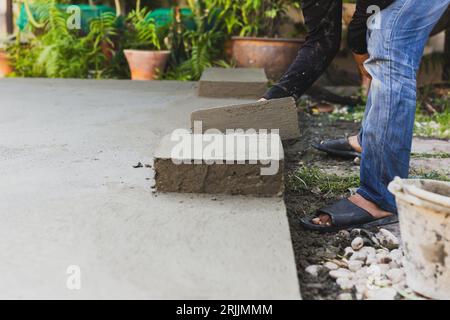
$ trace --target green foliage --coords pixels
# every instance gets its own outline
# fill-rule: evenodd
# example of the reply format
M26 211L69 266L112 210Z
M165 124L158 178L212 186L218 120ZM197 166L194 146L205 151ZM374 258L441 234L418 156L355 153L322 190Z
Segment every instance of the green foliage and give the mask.
M190 80L198 80L205 68L215 65L226 67L230 67L222 58L224 43L226 39L225 26L222 19L214 11L216 0L211 0L199 1L189 0L188 4L193 13L193 16L196 26L195 30L186 30L181 21L179 14L174 9L174 24L169 32L168 43L173 53L171 58L170 69L165 76L165 79Z
M145 8L130 11L126 21L126 28L123 41L123 47L127 49L154 50L159 50L161 47L161 40L163 36L153 20L148 18L150 11Z
M224 53L224 45L230 35L257 36L274 36L291 0L187 0L188 4L193 13L196 28L189 31L182 22L177 9L173 8L174 16L173 23L166 28L159 28L148 16L150 11L144 6L141 10L139 6L126 17L124 30L118 28L118 20L113 13L106 13L96 19L91 21L89 31L69 30L66 25L68 14L57 7L57 3L75 3L70 0L33 0L33 10L39 18L35 27L29 24L25 33L34 35L29 38L20 33L16 42L9 44L8 49L15 71L13 76L30 77L93 78L127 77L129 73L122 49L158 50L167 47L171 52L168 71L163 77L167 79L190 80L198 80L205 68L212 66L230 67ZM76 3L91 3L81 0ZM110 0L108 4L114 4L114 0Z
M287 0L216 0L214 4L216 8L220 8L220 16L224 21L228 34L244 36L262 37L275 37L278 32L278 28L285 17L289 6L299 7L298 2Z
M116 18L113 13L105 13L100 17L91 21L89 34L81 34L80 30L68 30L67 25L68 14L57 8L55 0L41 1L35 3L37 10L43 11L38 16L43 17L40 22L45 25L41 30L31 29L36 36L30 39L27 44L22 44L20 35L15 43L9 46L7 50L9 51L15 71L13 76L34 77L65 78L102 78L109 68L108 61L113 55L114 42L113 37L117 35Z

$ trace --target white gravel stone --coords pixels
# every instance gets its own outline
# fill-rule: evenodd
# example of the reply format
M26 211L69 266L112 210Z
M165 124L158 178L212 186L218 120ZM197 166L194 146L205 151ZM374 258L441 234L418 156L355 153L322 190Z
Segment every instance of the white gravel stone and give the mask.
M355 284L355 288L357 293L362 294L367 290L367 284L366 282L364 283L359 283Z
M354 248L348 247L347 246L344 250L344 255L347 259L348 258L356 252L352 249Z
M376 256L371 255L369 256L368 256L365 262L366 265L369 266L375 264L377 264L377 260Z
M351 243L351 247L356 251L360 250L364 245L364 240L360 237L356 237L356 239L355 237Z
M317 277L319 272L323 267L319 265L309 265L305 270L307 273L315 277Z
M365 295L366 299L371 300L394 300L397 294L396 290L392 288L381 288L377 289L371 290L366 290Z
M381 272L382 275L386 275L386 274L390 269L389 264L378 264L376 265L380 268Z
M372 283L366 278L368 277L364 277L360 278L357 278L355 281L355 286L357 285L366 287L369 283Z
M396 269L391 269L386 272L386 275L394 284L402 282L405 278L405 275L403 270L398 268L394 268Z
M377 277L381 276L382 272L380 266L376 264L372 264L372 265L368 267L367 272L367 274L373 277Z
M367 271L368 267L365 266L363 267L357 271L355 272L355 276L356 278L366 280L368 275Z
M358 260L353 260L348 262L348 269L353 272L355 272L362 268L362 267L364 263L362 261Z
M380 244L388 249L395 249L399 247L400 242L398 238L391 232L385 229L380 229L378 233L377 232L376 237L380 242Z
M389 254L383 253L377 253L376 255L376 259L378 264L387 264L391 262L392 260L389 256Z
M393 283L392 287L398 291L402 291L407 289L407 286L406 281L402 281L398 283Z
M350 261L357 260L364 262L365 262L367 258L367 254L364 252L355 252L349 259Z
M376 249L372 247L368 246L364 247L359 251L361 251L367 254L367 256L376 256Z
M404 257L402 250L398 249L394 249L389 253L389 257L391 258L393 262L397 263L398 265L402 265L402 260Z
M350 238L350 232L346 230L341 230L338 232L338 236L342 238Z
M381 249L376 249L376 254L384 253L388 255L390 254L390 251L384 248L379 248Z
M324 266L326 268L330 270L335 270L339 269L338 265L332 262L329 261L325 263Z
M342 293L338 295L337 300L353 300L353 298L351 294L349 293Z
M361 229L354 228L356 229L352 229L350 233L351 237L356 237L360 235L361 233Z
M392 281L381 276L377 277L375 277L373 283L375 286L382 287L388 287L392 285Z
M343 278L338 278L337 277L336 282L342 290L348 290L352 289L354 285L353 281L346 277L341 277Z
M341 268L340 268L336 270L331 270L329 273L330 276L335 279L342 278L351 278L353 277L353 273L347 269Z

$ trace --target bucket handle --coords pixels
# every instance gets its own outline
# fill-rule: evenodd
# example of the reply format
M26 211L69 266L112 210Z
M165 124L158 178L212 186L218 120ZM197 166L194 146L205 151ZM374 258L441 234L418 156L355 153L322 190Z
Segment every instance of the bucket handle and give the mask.
M404 190L408 193L421 199L425 200L450 208L450 198L445 196L430 192L417 187L418 186L410 185L403 185Z
M405 200L420 206L434 206L444 207L446 211L450 211L450 198L434 193L424 190L416 186L404 183L404 180L396 176L393 181L389 184L388 189L392 193L397 197L401 197Z

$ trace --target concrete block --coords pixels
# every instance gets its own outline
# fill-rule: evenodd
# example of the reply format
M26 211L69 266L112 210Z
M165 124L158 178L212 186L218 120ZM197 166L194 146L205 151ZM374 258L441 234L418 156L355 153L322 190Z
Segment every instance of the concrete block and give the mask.
M282 140L298 138L300 134L295 100L291 97L276 99L245 104L213 108L194 111L191 115L191 126L194 131L195 122L201 121L202 132L212 129L217 129L224 133L229 129L244 129L242 130L254 129L257 131L263 129L278 129Z
M179 136L169 135L165 136L156 152L154 161L156 190L163 192L223 194L268 196L280 196L284 189L283 169L284 157L281 141L278 135L260 135L232 134L228 135L218 134L207 135L186 133Z
M259 99L263 96L267 89L268 85L268 81L264 69L254 68L207 68L203 73L199 83L198 95L204 97L227 98Z

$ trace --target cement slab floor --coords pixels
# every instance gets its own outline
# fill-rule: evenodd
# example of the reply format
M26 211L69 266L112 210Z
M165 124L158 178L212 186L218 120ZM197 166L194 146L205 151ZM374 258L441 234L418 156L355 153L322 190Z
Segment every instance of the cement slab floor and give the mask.
M132 168L138 162L151 164L153 152L161 137L176 128L189 128L189 115L192 110L235 103L240 101L196 98L196 83L23 79L0 79L0 265L0 299L93 299L300 299L300 294L285 206L282 199L170 194L152 195L153 172L151 168ZM70 290L67 284L76 274L67 274L67 267L76 265L81 272L80 290Z

